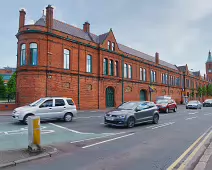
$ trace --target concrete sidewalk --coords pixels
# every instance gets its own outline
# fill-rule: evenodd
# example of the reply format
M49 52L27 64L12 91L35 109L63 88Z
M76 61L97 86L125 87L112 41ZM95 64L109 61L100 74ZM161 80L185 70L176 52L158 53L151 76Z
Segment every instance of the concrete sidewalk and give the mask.
M51 157L53 153L54 154L57 153L57 149L50 146L45 146L47 147L43 147L42 151L38 153L31 153L26 149L18 150L4 151L0 151L0 168L11 166L16 166L16 164L17 164L30 161L32 160L39 159L45 157Z

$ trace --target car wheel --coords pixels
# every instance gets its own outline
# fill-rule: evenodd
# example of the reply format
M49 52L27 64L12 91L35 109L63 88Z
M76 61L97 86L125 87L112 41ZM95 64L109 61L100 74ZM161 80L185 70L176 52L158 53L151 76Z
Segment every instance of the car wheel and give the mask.
M188 107L185 108L188 109Z
M176 106L173 111L176 112L177 110Z
M158 124L159 119L159 115L157 114L156 113L153 117L153 124Z
M130 128L134 127L135 125L135 118L131 117L130 117L127 122L127 127Z
M167 107L165 112L168 113L169 113L169 109Z
M25 115L23 119L23 123L26 125L28 125L28 120L29 116L33 116L33 114L27 114L29 115Z
M67 122L71 122L73 118L73 117L72 113L66 113L64 116L64 121Z

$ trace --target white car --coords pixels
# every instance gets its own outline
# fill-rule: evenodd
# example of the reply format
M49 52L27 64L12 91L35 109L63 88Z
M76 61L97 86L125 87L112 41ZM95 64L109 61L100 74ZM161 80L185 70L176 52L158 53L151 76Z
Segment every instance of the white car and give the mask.
M77 111L76 106L71 98L55 97L49 97L45 98L42 98L27 106L19 107L14 110L12 114L13 119L25 123L23 124L27 124L27 120L29 116L31 116L36 115L34 116L39 116L41 120L64 119L63 120L67 122L71 122L73 117L76 117L77 115Z

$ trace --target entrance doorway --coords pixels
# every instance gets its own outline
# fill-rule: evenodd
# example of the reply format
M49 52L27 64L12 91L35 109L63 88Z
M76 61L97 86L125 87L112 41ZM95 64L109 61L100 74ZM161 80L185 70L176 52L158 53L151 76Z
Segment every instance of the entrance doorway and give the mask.
M147 100L146 96L147 98L146 91L147 90L141 90L140 93L140 101L146 101Z
M114 107L115 106L114 101L114 88L113 87L110 87L106 88L106 107Z

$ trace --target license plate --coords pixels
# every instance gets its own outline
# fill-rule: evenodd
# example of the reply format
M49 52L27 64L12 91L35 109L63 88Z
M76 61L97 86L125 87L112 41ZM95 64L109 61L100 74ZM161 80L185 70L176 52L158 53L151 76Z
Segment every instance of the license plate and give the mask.
M112 117L106 117L106 120L114 120L114 118Z

